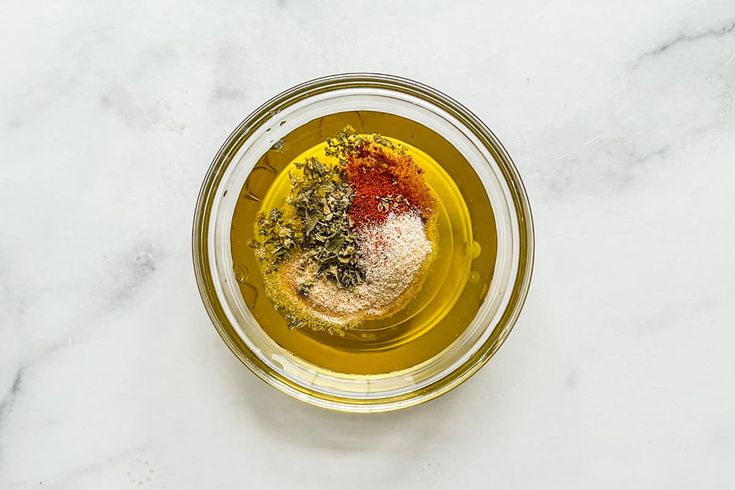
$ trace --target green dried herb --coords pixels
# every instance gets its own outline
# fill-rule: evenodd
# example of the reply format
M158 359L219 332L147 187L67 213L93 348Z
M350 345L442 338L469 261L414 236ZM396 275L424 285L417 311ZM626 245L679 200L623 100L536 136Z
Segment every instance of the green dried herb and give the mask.
M302 175L298 177L291 177L292 189L286 201L289 211L287 219L282 211L274 208L269 214L260 214L257 224L259 240L253 240L250 245L255 249L259 259L265 263L267 273L276 270L279 264L294 251L301 251L305 258L316 265L317 276L333 281L340 287L351 288L365 281L365 272L357 263L356 239L352 231L352 223L347 213L355 193L346 181L342 163L331 167L312 157L297 165ZM299 293L308 295L308 288Z
M308 324L298 317L290 313L285 313L284 318L286 321L289 329L293 330L302 329Z
M260 239L251 240L249 245L254 248L259 259L267 264L266 272L272 272L279 263L288 256L291 251L297 248L303 236L298 223L290 220L285 220L283 213L275 207L268 214L260 213L257 219L257 228Z
M296 287L298 294L299 294L303 296L308 296L311 289L314 285L314 283L310 281L308 281L300 284Z
M374 143L378 144L378 145L387 147L391 149L395 149L395 144L390 140L381 135L377 134L372 134L371 137Z
M362 138L361 138L355 130L350 126L348 126L338 133L335 137L327 139L327 147L325 151L326 155L338 158L341 164L346 163L347 157L356 153L368 143Z
M402 202L409 204L405 197L401 195L390 195L379 197L377 207L378 211L386 212L396 209L400 204Z

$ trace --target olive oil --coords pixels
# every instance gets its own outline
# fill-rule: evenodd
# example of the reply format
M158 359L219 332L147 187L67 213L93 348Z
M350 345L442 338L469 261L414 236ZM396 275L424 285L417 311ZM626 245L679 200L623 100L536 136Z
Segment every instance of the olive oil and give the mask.
M364 111L333 114L308 123L291 132L262 157L245 182L232 220L231 249L235 271L243 298L258 322L267 334L284 348L305 360L326 369L349 374L380 374L408 368L429 359L450 345L463 331L475 315L488 289L493 273L497 242L493 213L483 185L471 166L449 142L428 128L413 121L391 114ZM282 206L290 189L289 172L294 170L294 164L311 156L327 161L324 141L349 124L359 133L369 134L378 133L402 145L421 168L438 204L436 229L432 237L435 242L435 256L409 302L392 315L363 323L341 336L305 328L292 330L264 292L263 276L253 251L247 244L255 236L255 220L258 212Z

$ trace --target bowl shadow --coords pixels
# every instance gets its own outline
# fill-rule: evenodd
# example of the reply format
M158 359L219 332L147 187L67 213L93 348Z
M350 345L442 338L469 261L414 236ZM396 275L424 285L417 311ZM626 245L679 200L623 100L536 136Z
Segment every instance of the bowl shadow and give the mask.
M309 405L277 391L248 372L246 386L232 387L237 390L247 390L248 396L243 397L244 408L251 412L261 429L270 433L273 438L285 440L304 449L325 449L356 453L372 451L390 441L391 452L409 451L414 453L421 448L429 447L432 440L441 434L442 421L451 418L452 409L462 394L457 390L421 405L393 412L373 414L355 414L335 412Z

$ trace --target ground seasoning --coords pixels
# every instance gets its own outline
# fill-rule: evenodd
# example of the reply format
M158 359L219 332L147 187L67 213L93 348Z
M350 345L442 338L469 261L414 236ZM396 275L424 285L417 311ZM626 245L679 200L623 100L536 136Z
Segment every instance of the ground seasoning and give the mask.
M428 219L436 205L422 174L423 170L414 163L410 156L394 151L388 147L376 144L366 144L347 158L346 173L348 182L355 192L349 214L356 228L360 228L368 224L379 224L385 221L390 213L399 214L415 210L423 220Z
M256 224L258 237L250 243L264 266L268 293L292 329L306 327L344 335L344 330L365 320L389 315L409 300L421 284L419 280L434 254L434 244L427 229L435 229L436 203L421 169L403 147L380 135L361 135L348 128L326 142L325 156L337 158L329 164L312 157L296 165L299 171L291 179L292 188L282 209L276 208L260 215Z
M296 290L304 283L310 284L308 294L303 298L314 310L335 323L354 323L364 317L378 317L393 309L413 283L419 271L426 263L433 250L433 245L426 235L422 221L414 212L397 215L391 213L382 224L366 226L359 231L358 238L360 245L359 264L367 273L366 281L350 290L338 287L330 280L315 278L315 269L299 271L295 268L290 271L292 287Z

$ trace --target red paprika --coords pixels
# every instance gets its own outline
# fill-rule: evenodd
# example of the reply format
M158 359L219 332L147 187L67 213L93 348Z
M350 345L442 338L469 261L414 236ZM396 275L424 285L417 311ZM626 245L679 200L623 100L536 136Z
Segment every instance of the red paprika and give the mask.
M381 147L367 145L350 157L346 169L348 180L355 193L349 213L355 227L359 228L368 224L378 224L383 222L390 213L401 214L412 210L418 212L422 218L427 219L434 209L434 200L422 174L423 170L415 164L410 156L405 154L397 154Z

